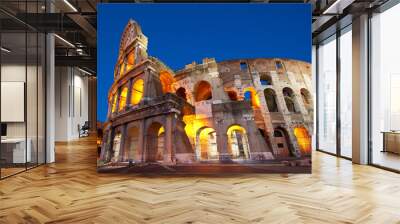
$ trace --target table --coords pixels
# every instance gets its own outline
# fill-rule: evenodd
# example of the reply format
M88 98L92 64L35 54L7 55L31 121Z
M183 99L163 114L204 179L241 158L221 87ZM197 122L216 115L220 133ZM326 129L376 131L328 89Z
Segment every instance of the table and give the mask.
M385 131L380 133L383 133L383 151L381 152L390 152L398 154L400 154L400 131Z
M24 139L26 138L7 138L5 139L1 139L1 159L6 161L5 162L5 163L9 163L18 164L22 163L31 162L31 147L32 143L30 138ZM25 148L26 142L28 143L25 152Z

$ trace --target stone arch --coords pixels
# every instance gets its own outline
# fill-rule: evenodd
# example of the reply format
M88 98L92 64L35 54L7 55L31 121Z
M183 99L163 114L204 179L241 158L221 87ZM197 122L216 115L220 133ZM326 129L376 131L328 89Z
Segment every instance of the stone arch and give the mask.
M294 94L292 89L288 87L284 87L282 91L284 98L286 106L289 112L295 113L300 111L299 110L297 107Z
M122 59L122 61L121 59L118 65L118 73L116 78L122 77L125 72L126 64L125 65L125 60Z
M226 92L230 100L234 101L238 101L239 99L238 100L238 95L236 91L234 90L229 90Z
M296 138L300 151L302 155L309 155L311 152L311 137L309 134L308 130L303 126L296 126L293 131L294 135Z
M159 76L162 88L163 93L171 93L175 92L173 87L174 79L172 75L167 71L163 70L165 71L161 71Z
M203 81L199 81L195 86L195 89L194 94L195 102L198 102L206 100L211 100L212 98L212 88L209 82L202 80Z
M277 101L277 99L275 91L273 89L267 88L268 89L264 89L264 95L265 99L269 112L279 112Z
M117 162L119 161L119 157L121 149L121 141L122 137L121 132L118 128L116 131L115 129L115 133L113 137L112 144L112 149L113 153L111 158L111 162Z
M304 104L307 108L312 107L312 97L310 93L307 89L303 88L300 91L301 96Z
M157 122L152 122L147 129L146 134L146 154L145 161L148 162L161 162L164 160L165 142L165 131L164 127L161 123Z
M132 50L127 54L126 59L126 71L130 71L134 66L135 62L135 52L136 51Z
M117 112L116 111L117 107L118 93L115 93L112 98L110 104L111 102L111 113Z
M197 160L212 160L219 159L219 155L217 145L217 138L215 129L214 129L210 127L206 126L201 128L200 127L197 131L196 136L196 142L195 146L196 150L196 156Z
M134 39L142 34L141 28L137 22L133 20L129 20L127 24L124 29L123 34L122 32L121 39L119 49L120 52L123 52L128 46L132 44Z
M132 105L136 105L139 104L143 96L144 90L144 80L142 79L136 79L132 85L131 94L131 103Z
M260 101L257 93L254 87L248 87L244 89L244 99L250 101L252 106L255 107L259 107L260 105Z
M120 74L123 67L122 68L123 64L123 62L120 58L117 63L114 70L114 79L116 79L120 77Z
M280 127L276 127L274 130L274 138L277 145L277 149L275 153L277 157L286 157L291 155L290 146L290 138L288 133L285 128Z
M187 101L187 93L185 88L183 87L179 87L176 91L176 95L182 98L186 101Z
M272 77L268 74L266 73L262 73L264 74L260 74L260 81L261 85L273 85L272 81Z
M122 111L126 106L127 100L128 91L128 87L127 86L123 86L121 92L119 96L119 102L118 111Z
M141 159L137 157L139 149L139 147L140 129L134 124L128 124L126 131L125 141L124 148L124 161L128 160L129 161L137 161Z
M228 151L230 154L232 159L241 159L245 160L250 159L250 150L249 143L246 130L242 126L235 124L230 126L227 130L228 142Z

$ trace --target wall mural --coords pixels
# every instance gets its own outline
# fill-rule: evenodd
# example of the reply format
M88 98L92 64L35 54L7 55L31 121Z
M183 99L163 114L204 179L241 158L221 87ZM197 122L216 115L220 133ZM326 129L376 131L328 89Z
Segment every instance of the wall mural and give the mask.
M106 119L99 123L99 145L98 172L146 172L169 173L216 173L249 172L276 173L311 173L311 137L313 126L313 105L311 71L310 62L284 58L242 58L231 60L217 60L213 58L204 58L201 63L191 63L180 69L174 70L155 56L148 53L148 45L151 40L142 30L141 25L132 18L127 21L120 39L118 57L115 61L114 74L106 74L113 76L113 81L108 90L108 97L98 104L108 107Z

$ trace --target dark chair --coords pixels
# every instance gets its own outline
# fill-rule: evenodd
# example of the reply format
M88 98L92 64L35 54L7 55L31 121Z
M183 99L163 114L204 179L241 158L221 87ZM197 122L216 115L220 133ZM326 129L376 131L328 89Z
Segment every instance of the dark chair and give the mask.
M81 128L79 124L78 126L79 136L79 138L84 137L85 137L89 136L89 132L90 128L89 121L85 121L84 125Z

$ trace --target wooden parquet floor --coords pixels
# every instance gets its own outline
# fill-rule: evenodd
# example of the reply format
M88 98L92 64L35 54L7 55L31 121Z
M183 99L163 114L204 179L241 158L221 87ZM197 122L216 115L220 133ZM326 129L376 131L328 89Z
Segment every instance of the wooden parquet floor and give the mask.
M96 149L92 138L66 144L58 144L56 150L57 163L40 167L0 181L0 223L174 223L329 223L366 223L377 224L400 223L400 175L368 166L352 165L350 161L339 159L316 151L313 155L313 175L303 174L284 175L274 174L246 174L223 176L146 176L130 174L97 174L96 169Z

